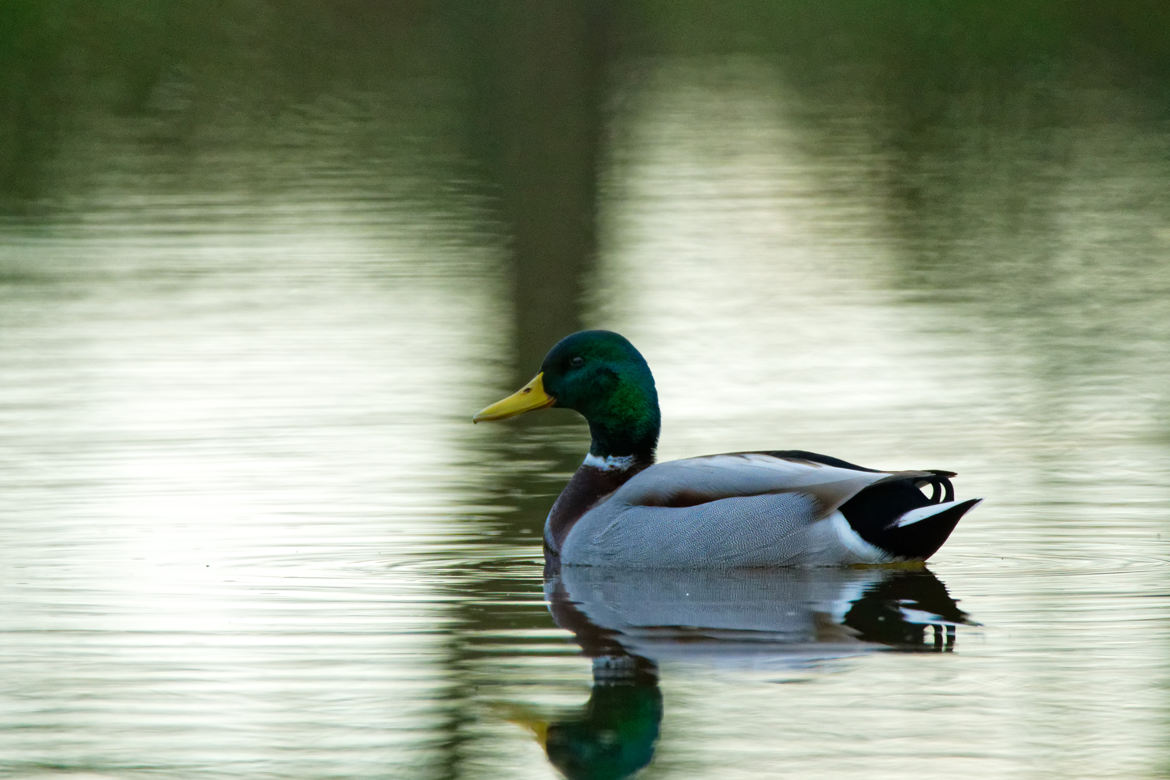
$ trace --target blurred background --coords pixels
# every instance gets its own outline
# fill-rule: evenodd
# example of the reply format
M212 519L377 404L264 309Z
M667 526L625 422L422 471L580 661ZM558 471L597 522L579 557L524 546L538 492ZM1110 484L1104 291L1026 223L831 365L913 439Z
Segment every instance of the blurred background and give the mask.
M648 764L644 777L899 777L912 767L959 777L1158 777L1170 772L1170 540L1170 5L1152 0L1089 5L1036 2L426 2L217 0L208 2L5 0L0 22L0 776L191 777L621 777ZM971 618L947 654L771 651L747 664L676 656L661 662L650 696L606 705L653 720L625 765L557 760L548 723L588 721L602 706L586 643L546 607L539 538L545 512L588 446L585 427L567 411L473 428L470 414L529 379L550 345L581 326L620 330L640 348L656 374L663 411L662 458L744 449L805 448L881 468L953 468L960 496L984 496L930 567ZM762 589L757 596L827 620L821 597ZM845 594L871 585L835 581L816 585Z

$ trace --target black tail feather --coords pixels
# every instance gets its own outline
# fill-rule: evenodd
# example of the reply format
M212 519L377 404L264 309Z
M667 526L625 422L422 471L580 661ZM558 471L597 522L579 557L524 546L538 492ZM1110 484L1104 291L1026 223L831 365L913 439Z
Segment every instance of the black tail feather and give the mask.
M925 560L942 546L962 516L981 500L977 498L962 502L935 515L901 527L895 525L896 521L907 512L918 508L954 501L954 492L950 477L954 476L951 472L935 471L926 476L920 475L876 483L860 492L841 507L842 512L852 527L863 539L899 558L911 560ZM928 498L920 489L931 486L931 494Z
M904 526L893 526L886 529L877 545L883 549L899 557L914 560L925 560L935 553L947 539L965 513L983 499L975 498L958 503L926 519Z

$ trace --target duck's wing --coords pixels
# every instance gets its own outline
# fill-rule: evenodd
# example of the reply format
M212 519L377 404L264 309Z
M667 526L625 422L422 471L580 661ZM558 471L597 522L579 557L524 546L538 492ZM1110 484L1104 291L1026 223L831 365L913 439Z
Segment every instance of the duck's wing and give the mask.
M700 457L661 463L640 472L580 519L566 538L561 560L570 564L646 567L825 565L884 562L897 557L863 539L838 510L858 494L883 483L900 483L917 494L921 505L931 502L916 489L920 485L945 483L949 494L948 473L927 471L883 472L861 468L833 459L802 452L773 453L755 452Z
M835 459L804 452L746 452L690 458L657 464L636 475L615 492L613 500L631 506L658 507L690 507L727 499L787 494L799 494L807 497L815 505L814 518L827 515L868 487L886 481L916 480L927 483L953 475L946 472L918 471L883 472L852 465Z

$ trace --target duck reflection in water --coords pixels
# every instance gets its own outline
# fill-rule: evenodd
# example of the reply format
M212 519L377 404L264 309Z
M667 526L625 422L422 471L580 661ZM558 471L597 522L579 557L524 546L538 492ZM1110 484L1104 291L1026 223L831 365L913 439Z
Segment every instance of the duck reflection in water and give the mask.
M512 720L527 726L543 743L550 762L569 778L628 778L651 762L665 708L658 683L660 664L696 663L781 673L880 650L915 652L952 652L958 625L974 625L935 576L925 569L806 569L706 571L626 571L581 567L546 571L545 592L556 624L572 632L586 655L593 659L593 688L585 706L547 718L513 712Z

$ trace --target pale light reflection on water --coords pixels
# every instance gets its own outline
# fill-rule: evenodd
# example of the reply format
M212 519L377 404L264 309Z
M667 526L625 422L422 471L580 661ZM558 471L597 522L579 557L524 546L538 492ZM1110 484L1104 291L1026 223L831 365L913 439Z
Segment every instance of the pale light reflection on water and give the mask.
M847 23L834 59L796 40L816 18L700 21L684 10L550 20L529 9L551 61L498 9L477 20L505 38L474 57L434 43L477 36L448 17L301 19L303 42L364 26L396 37L390 64L363 49L301 93L273 78L275 62L240 70L242 102L214 97L236 83L200 59L170 64L138 108L114 110L83 101L48 133L46 113L13 114L20 164L5 145L0 274L0 776L539 777L636 773L649 777L901 777L909 766L959 777L1153 777L1165 774L1170 603L1167 588L1170 451L1170 173L1165 112L1142 77L1097 76L1063 62L1009 76L978 70L979 52L957 50L983 76L935 87L939 60L889 62ZM923 574L915 572L760 572L714 577L569 574L543 579L539 541L544 512L585 449L583 426L559 411L507 425L471 427L469 414L531 374L547 346L580 323L619 329L638 343L656 372L664 413L662 457L758 447L806 447L877 467L952 467L962 494L986 497ZM760 24L790 39L782 57L769 41L718 34ZM304 56L334 63L324 43Z

